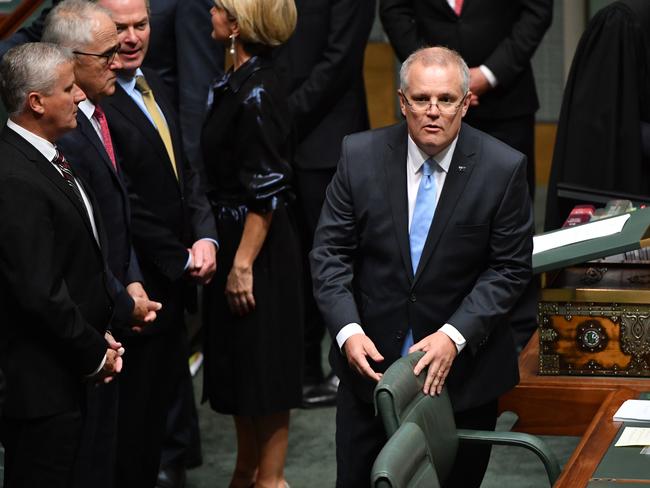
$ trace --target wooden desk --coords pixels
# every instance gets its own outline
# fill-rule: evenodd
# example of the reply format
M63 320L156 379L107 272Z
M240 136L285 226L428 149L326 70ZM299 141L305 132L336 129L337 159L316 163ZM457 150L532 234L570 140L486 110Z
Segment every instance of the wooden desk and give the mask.
M500 411L514 411L520 418L513 429L533 434L583 436L601 406L612 392L622 388L632 391L636 395L643 391L650 391L650 378L563 376L538 376L538 363L539 339L536 332L521 354L519 359L520 379L519 385L502 397L499 403Z
M592 476L621 426L623 422L614 422L612 419L615 412L625 400L638 397L638 393L630 389L621 389L610 392L596 414L570 459L565 466L560 478L556 482L553 488L584 488L593 480ZM620 488L629 487L631 483L650 487L650 480L621 479L612 480L603 480L604 486L616 486L620 484Z

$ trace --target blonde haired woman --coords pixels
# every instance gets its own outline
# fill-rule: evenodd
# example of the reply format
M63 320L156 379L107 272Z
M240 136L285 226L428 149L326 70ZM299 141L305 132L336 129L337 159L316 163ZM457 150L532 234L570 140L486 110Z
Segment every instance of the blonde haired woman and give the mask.
M210 186L209 195L216 217L220 245L217 275L204 294L206 368L204 374L204 394L215 411L234 416L237 435L237 461L230 485L234 488L280 488L286 485L283 474L287 447L290 409L301 405L302 331L301 270L297 236L291 210L290 125L285 93L272 67L270 56L273 48L287 40L295 28L296 10L293 0L216 0L211 12L214 39L225 42L232 57L233 67L213 88L209 101L211 105L203 128L202 145L206 172Z

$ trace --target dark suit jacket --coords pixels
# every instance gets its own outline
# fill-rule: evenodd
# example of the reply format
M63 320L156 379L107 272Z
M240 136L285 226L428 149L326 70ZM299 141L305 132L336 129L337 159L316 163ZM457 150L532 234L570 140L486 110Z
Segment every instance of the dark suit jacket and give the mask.
M456 15L446 0L380 0L380 16L385 29L399 58L403 60L415 50L424 46L444 45L459 52L471 68L484 64L493 72L498 81L498 85L480 98L480 106L470 108L468 116L483 119L503 119L534 113L539 107L530 60L552 20L553 0L465 0L460 18Z
M386 360L372 366L381 372L398 358L407 328L412 328L415 342L436 331L444 323L451 323L465 338L468 344L453 363L447 382L454 407L459 411L488 402L518 382L517 358L508 321L508 313L530 279L533 223L525 176L525 156L499 141L467 125L463 125L418 268L414 277L410 257L406 177L407 133L405 123L386 128L348 136L344 141L337 173L328 189L311 256L315 296L333 339L348 323L359 323ZM349 369L345 359L335 343L330 358L338 376L362 398L370 401L373 385Z
M274 52L276 70L285 81L289 92L289 106L293 119L297 141L297 146L294 161L299 168L306 169L335 168L339 158L341 141L345 135L368 129L369 125L363 76L363 64L365 48L373 22L376 0L297 0L298 19L296 29L289 41Z
M127 192L120 176L114 169L111 161L102 143L87 117L79 110L77 114L77 129L67 133L58 141L57 145L70 163L78 177L82 178L94 194L98 204L97 210L101 214L107 238L107 248L106 252L108 265L111 275L109 282L115 305L114 326L120 327L129 325L134 304L124 287L135 281L144 281L131 243L130 216L130 208Z
M177 179L164 145L157 131L146 116L124 90L118 84L115 95L104 100L102 104L105 110L114 144L121 156L122 169L126 176L128 190L131 197L133 242L150 297L163 303L163 308L156 322L156 326L145 329L146 333L180 324L182 317L182 278L188 257L187 249L199 238L217 239L214 218L197 173L184 156L177 116L160 80L152 70L143 69L145 76L151 87L157 102L164 114L170 130L179 174Z
M86 210L58 172L37 150L12 130L5 128L0 135L0 152L3 156L0 168L0 235L4 236L0 241L0 308L2 312L0 323L0 367L6 376L8 393L4 411L5 416L26 418L45 416L78 409L82 390L82 377L91 373L98 367L107 347L103 334L111 318L112 304L107 290L105 256L94 237ZM100 238L103 234L100 216L94 213Z

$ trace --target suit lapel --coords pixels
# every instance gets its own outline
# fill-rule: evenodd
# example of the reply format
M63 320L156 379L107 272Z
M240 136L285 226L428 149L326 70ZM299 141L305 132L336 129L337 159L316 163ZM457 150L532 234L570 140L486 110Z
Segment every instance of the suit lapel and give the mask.
M45 157L34 147L13 131L9 129L5 129L3 133L7 141L23 153L52 184L63 193L68 200L72 203L79 213L84 223L94 242L96 242L88 214L85 207L63 177Z
M84 114L79 111L77 115L77 121L80 132L97 151L105 165L108 166L112 173L115 173L115 169L103 143L100 139L91 123Z
M161 161L165 162L166 170L174 180L177 180L173 170L172 165L163 142L158 132L149 119L118 83L113 96L106 99L106 103L111 105L125 117L135 129L140 132L158 154ZM164 117L168 117L166 113ZM177 163L180 164L180 159Z
M478 159L477 153L478 149L476 138L466 135L466 131L461 128L460 134L436 209L419 263L414 281L417 282L433 253L464 190L473 170L475 163Z
M396 133L396 137L389 140L384 156L384 164L386 193L389 197L395 231L403 263L410 281L414 280L411 262L408 228L408 203L406 173L407 149L407 133L406 126L404 123Z

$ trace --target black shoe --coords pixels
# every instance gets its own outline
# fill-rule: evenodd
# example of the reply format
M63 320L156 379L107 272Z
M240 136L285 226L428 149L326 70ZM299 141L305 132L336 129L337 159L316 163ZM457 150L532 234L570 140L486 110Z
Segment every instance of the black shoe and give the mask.
M339 381L338 377L332 373L322 382L314 385L306 385L303 389L303 393L302 408L312 408L328 406L334 406L336 403L336 399Z
M160 468L157 479L156 488L184 488L186 483L186 474L184 466L172 465L168 465Z

